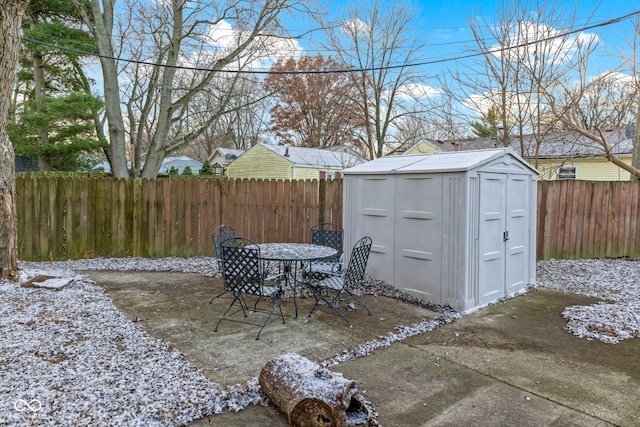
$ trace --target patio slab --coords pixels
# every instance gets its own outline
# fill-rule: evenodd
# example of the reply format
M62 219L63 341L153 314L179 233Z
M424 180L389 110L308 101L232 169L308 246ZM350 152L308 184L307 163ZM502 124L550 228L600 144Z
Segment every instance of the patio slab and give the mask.
M560 316L566 306L593 303L595 299L544 289L540 289L475 312L433 331L418 335L362 357L345 362L330 368L357 382L380 413L378 419L382 426L457 426L462 425L583 426L617 425L640 426L640 339L632 339L613 344L582 340L563 329L567 322ZM315 312L310 322L304 321L313 299L299 300L301 319L293 319L293 301L284 301L286 324L274 323L265 328L260 340L256 341L257 328L228 322L222 322L219 332L213 332L215 323L229 301L223 297L210 304L208 299L222 291L222 281L196 274L98 271L84 273L105 289L120 309L130 318L139 317L141 326L153 336L165 340L182 352L213 381L225 385L238 384L256 376L267 361L285 352L295 352L315 361L321 361L394 330L395 325L405 325L436 317L437 313L390 298L369 296L365 299L373 315L369 316L361 310L351 314L352 329L339 317ZM193 422L192 426L218 425L233 426L287 426L285 417L272 407L249 407L237 413L225 413Z
M232 300L226 295L209 302L212 297L223 291L222 280L196 274L153 272L100 272L83 272L105 289L116 305L130 318L137 318L141 326L154 337L162 339L185 354L211 380L222 385L234 385L258 376L263 366L271 359L286 352L294 352L314 361L329 359L344 350L369 341L394 330L395 325L415 323L438 316L435 312L390 298L366 296L366 303L373 315L369 316L366 311L358 310L347 316L354 327L350 328L340 317L315 310L310 320L306 321L307 315L312 308L313 298L298 299L299 319L294 318L295 309L292 299L283 301L282 307L285 317L285 324L278 320L268 325L257 340L258 327L230 322L222 322L217 333L214 329L218 319Z

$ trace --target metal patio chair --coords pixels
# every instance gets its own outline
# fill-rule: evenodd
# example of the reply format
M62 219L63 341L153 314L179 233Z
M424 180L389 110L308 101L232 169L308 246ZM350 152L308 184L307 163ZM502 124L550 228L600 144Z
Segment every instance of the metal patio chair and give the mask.
M215 255L217 259L218 271L222 272L223 267L222 263L221 248L221 243L225 240L236 237L235 230L230 226L225 224L221 224L216 227L212 233L212 238L214 247ZM209 302L211 304L213 300L222 296L229 292L225 290L214 297L213 296Z
M223 320L252 325L260 327L256 340L257 340L265 326L270 323L273 314L278 309L283 323L286 323L280 306L283 296L282 284L286 279L283 273L270 277L265 277L265 263L260 257L260 250L252 240L236 237L225 240L221 244L223 270L224 290L233 294L233 300L217 323L214 331L218 332L218 327ZM249 315L253 315L257 313L263 314L264 321L260 322L256 319L249 319ZM266 308L260 308L259 304L265 301L269 301L273 303L270 309ZM255 297L255 303L251 306L247 302L247 297ZM242 318L237 318L237 313L242 313Z
M373 240L369 237L362 237L354 246L352 250L348 265L342 268L341 273L329 275L319 280L311 280L307 285L312 292L315 298L315 303L307 317L310 318L311 314L318 308L328 308L330 313L338 315L344 319L350 327L352 326L345 314L341 312L340 307L341 303L345 303L345 310L352 311L358 306L364 308L370 316L370 311L363 301L354 294L354 290L357 284L363 280Z
M314 244L332 247L338 251L335 257L333 257L319 261L313 262L303 268L302 274L304 278L321 279L333 274L339 273L343 254L343 247L344 229L337 224L326 222L315 224L311 229L311 243Z
M221 250L220 246L222 242L228 239L237 237L235 231L231 226L224 224L219 224L213 231L212 235L214 247L215 255L217 259L219 271L222 272L222 263Z

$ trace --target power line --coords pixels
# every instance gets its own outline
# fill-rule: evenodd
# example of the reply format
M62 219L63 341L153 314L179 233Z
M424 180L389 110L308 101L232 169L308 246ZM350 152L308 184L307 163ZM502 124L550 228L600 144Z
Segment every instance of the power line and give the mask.
M437 64L506 52L514 49L518 49L564 37L581 32L607 26L613 25L640 14L640 10L599 23L588 25L544 38L529 42L525 42L514 46L502 47L481 52L476 52L439 59L412 63L391 65L375 67L351 68L332 70L303 70L281 71L259 70L237 70L173 65L130 59L126 59L65 47L61 47L54 44L24 37L21 39L24 41L84 55L120 61L134 64L178 69L191 71L214 72L237 74L272 74L291 75L314 74L331 74L346 73L369 72L398 69Z

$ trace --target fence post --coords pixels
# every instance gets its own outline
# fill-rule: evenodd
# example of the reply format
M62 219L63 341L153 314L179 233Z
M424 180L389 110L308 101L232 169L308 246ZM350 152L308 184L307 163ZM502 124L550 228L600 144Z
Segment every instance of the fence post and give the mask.
M318 182L318 223L322 223L325 222L326 196L326 183L327 181L323 179L319 179Z

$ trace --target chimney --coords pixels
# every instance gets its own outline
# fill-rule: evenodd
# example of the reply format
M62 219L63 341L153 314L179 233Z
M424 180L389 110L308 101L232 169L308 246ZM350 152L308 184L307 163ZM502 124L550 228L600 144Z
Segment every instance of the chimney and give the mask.
M284 156L287 157L289 157L289 148L287 145L285 148L285 152Z

